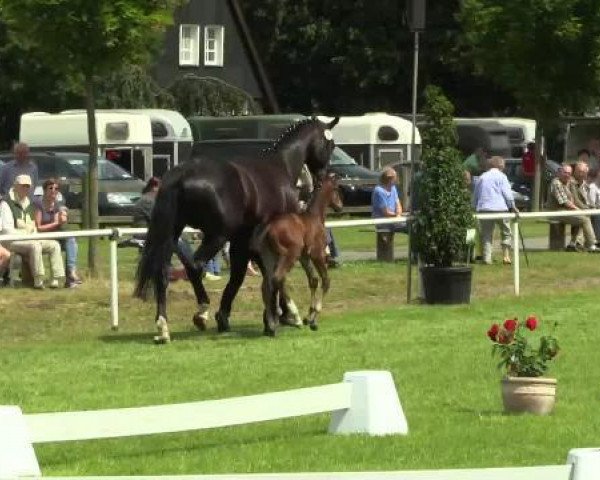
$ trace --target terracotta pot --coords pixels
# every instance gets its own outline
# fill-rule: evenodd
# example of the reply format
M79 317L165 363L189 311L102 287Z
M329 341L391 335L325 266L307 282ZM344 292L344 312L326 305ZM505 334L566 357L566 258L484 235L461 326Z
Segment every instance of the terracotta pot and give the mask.
M557 380L552 378L534 377L505 377L502 381L502 393L504 408L506 412L513 413L531 413L539 415L545 415L551 413L554 407L555 403L556 388Z

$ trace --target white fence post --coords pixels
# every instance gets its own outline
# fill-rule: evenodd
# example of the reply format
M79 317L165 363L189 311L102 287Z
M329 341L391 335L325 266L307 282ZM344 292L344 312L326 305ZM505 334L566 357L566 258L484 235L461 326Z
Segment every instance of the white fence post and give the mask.
M513 253L513 264L514 286L514 292L516 296L520 296L520 257L519 240L520 236L519 229L519 224L518 220L514 220L516 221L512 221L512 231Z
M118 280L118 265L117 242L120 237L120 230L116 227L110 237L110 267L111 289L111 326L112 330L117 330L119 322L119 303Z
M41 476L41 472L39 466L33 447L25 420L21 410L18 406L0 406L0 478L4 478L30 476Z
M567 464L573 464L573 469L571 475L570 480L594 480L600 478L600 448L578 448L570 450L567 459Z
M408 434L408 426L391 373L387 371L357 371L344 373L344 382L352 383L351 405L349 409L333 412L329 428L329 433L340 434L363 433L373 435Z

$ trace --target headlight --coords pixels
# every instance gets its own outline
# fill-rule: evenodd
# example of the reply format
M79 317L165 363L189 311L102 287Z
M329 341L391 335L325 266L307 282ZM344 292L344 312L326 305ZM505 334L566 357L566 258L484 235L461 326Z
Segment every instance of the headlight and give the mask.
M130 194L124 193L117 192L113 193L107 193L106 196L108 203L111 203L119 205L130 205L134 203L133 199L132 199Z

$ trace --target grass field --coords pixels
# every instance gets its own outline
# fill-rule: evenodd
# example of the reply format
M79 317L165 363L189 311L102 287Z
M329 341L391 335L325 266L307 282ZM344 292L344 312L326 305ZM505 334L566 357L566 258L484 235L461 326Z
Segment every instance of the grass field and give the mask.
M512 297L512 269L499 265L475 266L472 304L467 306L435 307L406 303L406 269L404 263L354 262L332 272L332 292L326 301L319 331L283 329L275 340L261 336L260 278L248 278L238 297L232 317L233 333L219 337L213 326L203 335L193 330L190 320L195 307L190 285L180 281L169 288L169 310L174 342L164 347L152 346L153 306L131 298L135 251L120 250L121 330L109 331L109 285L105 269L98 280L88 280L80 289L38 292L24 289L0 290L0 362L0 404L19 404L26 413L125 407L221 398L338 382L345 371L364 369L389 369L394 376L411 432L405 437L327 436L328 414L215 430L124 439L40 445L36 449L44 475L100 475L312 471L350 471L564 464L568 449L600 445L600 420L595 407L600 399L600 352L597 332L600 255L538 252L530 254L531 268L522 268L521 298ZM563 349L549 372L558 378L558 402L554 415L545 417L503 415L500 394L500 376L485 333L492 321L537 313L546 327L554 324ZM346 231L335 235L343 250L362 245L372 248L373 234ZM291 278L292 291L300 306L308 305L304 279L296 269ZM211 299L216 306L224 282L208 283Z

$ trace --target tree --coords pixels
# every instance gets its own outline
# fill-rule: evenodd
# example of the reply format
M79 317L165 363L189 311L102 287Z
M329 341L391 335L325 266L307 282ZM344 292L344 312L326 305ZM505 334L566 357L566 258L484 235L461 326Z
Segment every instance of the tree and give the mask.
M540 145L541 133L552 127L561 113L585 111L600 95L600 2L585 0L463 0L460 17L464 32L461 43L464 58L470 61L476 74L488 78L512 92L526 115L531 116L538 121L536 144ZM537 208L540 203L541 159L537 157L533 205Z
M107 72L118 69L125 64L143 64L148 58L166 26L172 23L173 11L182 0L0 0L1 16L13 37L33 54L37 55L41 63L50 64L64 73L64 78L69 79L84 92L88 124L90 151L88 182L89 222L87 226L94 229L98 227L98 147L95 117L95 92L97 79ZM88 265L91 273L96 274L97 240L91 237L89 244Z
M473 225L473 217L467 185L465 181L460 154L457 148L457 135L453 120L454 108L439 87L429 85L425 90L425 104L424 108L426 124L422 131L422 157L423 167L416 180L416 211L412 226L414 233L414 246L425 266L450 267L458 260L462 258L466 249L466 230Z

